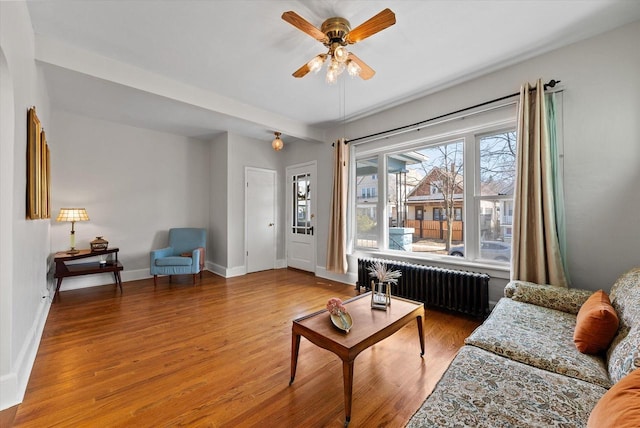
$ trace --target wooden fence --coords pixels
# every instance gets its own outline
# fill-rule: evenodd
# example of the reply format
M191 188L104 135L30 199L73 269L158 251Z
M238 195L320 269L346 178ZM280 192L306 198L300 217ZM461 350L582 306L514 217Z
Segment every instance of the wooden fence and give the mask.
M413 220L405 220L406 227L410 227L415 229L414 238L446 239L447 233L447 221ZM453 234L452 235L452 241L463 241L463 221L454 221L452 225Z

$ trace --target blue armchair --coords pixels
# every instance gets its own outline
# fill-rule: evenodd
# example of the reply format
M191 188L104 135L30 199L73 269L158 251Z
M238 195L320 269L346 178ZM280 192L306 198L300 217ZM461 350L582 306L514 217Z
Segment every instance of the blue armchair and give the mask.
M195 284L197 273L201 275L204 268L206 241L206 230L199 228L173 228L169 230L169 247L151 251L150 256L150 272L154 277L154 286L157 285L157 275L168 275L171 282L171 276L181 274L193 274L193 284Z

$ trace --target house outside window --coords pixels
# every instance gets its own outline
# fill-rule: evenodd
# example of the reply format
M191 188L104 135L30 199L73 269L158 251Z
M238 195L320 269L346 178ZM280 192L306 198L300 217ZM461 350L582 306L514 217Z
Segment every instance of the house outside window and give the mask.
M472 120L444 122L432 127L421 140L407 141L400 136L382 141L362 144L353 148L352 166L356 168L355 178L359 187L363 177L377 177L377 191L375 201L378 218L368 215L364 217L360 210L363 201L353 201L359 206L356 210L353 248L381 251L398 251L419 258L432 258L453 257L453 248L466 259L491 264L508 263L503 254L509 254L513 215L513 192L515 184L515 104L473 116ZM499 259L486 256L496 253L494 246L502 249Z

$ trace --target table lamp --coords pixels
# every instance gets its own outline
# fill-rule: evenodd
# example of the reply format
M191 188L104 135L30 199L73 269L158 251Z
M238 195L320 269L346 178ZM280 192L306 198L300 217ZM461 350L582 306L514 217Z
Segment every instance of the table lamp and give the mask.
M88 221L89 219L88 215L85 208L61 208L56 220L56 221L61 222L63 221L72 223L70 238L70 250L66 252L69 254L76 254L80 251L75 249L75 234L74 225L76 221Z

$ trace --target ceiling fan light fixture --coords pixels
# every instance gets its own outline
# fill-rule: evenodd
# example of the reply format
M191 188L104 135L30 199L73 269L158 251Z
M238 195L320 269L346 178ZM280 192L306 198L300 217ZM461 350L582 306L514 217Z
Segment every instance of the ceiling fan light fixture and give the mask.
M326 82L329 84L335 84L337 81L338 74L339 74L336 69L333 69L330 67L327 72L326 77Z
M340 63L344 63L347 61L349 53L348 52L346 48L347 47L342 46L337 43L333 44L335 45L339 45L333 49L333 57L336 61Z
M275 137L273 141L272 142L272 148L276 151L281 151L284 145L283 142L280 137L281 133L279 132L274 132Z
M363 23L352 29L349 21L341 17L334 17L326 19L319 29L314 25L292 10L282 13L282 19L321 43L328 48L328 52L319 59L315 58L301 67L292 74L295 78L302 78L311 71L317 71L321 66L320 59L322 63L330 56L330 62L326 76L326 81L331 84L336 82L339 75L347 68L349 73L352 77L357 76L364 80L369 80L375 75L375 71L363 61L347 50L346 45L357 43L395 24L396 20L394 12L386 8ZM349 65L353 60L357 63Z
M360 73L361 69L361 67L355 62L351 60L351 61L348 62L346 67L347 69L348 74L352 77L358 77Z
M323 64L326 57L326 55L318 55L312 59L308 64L309 70L315 73L317 73L321 68Z

